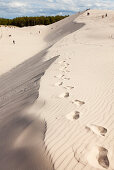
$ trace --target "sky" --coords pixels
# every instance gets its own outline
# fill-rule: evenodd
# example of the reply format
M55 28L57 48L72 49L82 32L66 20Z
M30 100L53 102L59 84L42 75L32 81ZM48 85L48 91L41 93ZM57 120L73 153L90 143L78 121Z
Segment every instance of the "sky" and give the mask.
M0 17L5 18L13 18L23 16L41 16L62 15L70 15L76 13L76 12L84 10L88 8L95 9L110 9L114 10L114 0L0 0Z

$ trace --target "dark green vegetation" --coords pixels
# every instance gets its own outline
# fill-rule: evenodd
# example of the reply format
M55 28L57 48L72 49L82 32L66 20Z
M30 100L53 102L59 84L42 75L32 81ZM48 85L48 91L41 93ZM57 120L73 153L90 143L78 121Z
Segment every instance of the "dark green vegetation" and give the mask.
M48 25L54 23L63 19L69 16L62 16L56 15L58 16L48 16L44 17L46 16L34 17L19 17L12 19L10 19L0 18L0 25L11 25L21 27L27 26L42 25Z

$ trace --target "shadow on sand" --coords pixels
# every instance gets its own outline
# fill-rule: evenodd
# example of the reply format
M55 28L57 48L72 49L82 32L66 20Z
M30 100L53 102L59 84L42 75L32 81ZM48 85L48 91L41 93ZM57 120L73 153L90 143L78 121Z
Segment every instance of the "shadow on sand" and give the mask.
M48 35L45 40L49 42L51 42L51 44L53 44L60 40L64 37L82 28L85 24L86 23L79 23L75 21L74 23L74 21L77 17L84 13L85 12L82 12L71 16L59 21L60 22L55 23L51 25L50 26L52 30Z
M26 110L25 108L33 104L36 99L37 99L39 95L38 91L40 86L40 79L44 74L46 70L57 58L57 56L47 61L43 62L42 60L46 53L47 49L46 49L25 62L18 66L14 69L7 73L6 73L0 77L0 170L26 170L30 169L39 170L49 170L53 169L53 165L51 161L45 152L44 139L46 128L46 124L45 122L28 115L24 110Z
M48 154L46 156L44 141L45 134L46 128L46 123L37 118L37 119L27 114L24 109L33 104L39 95L40 79L44 74L46 70L58 57L57 56L47 61L43 62L42 58L46 55L48 48L41 52L30 59L24 62L9 72L4 74L0 78L0 169L3 170L54 170L53 164L50 159ZM65 36L79 29L84 26L84 23L74 23L73 20L81 14L78 14L65 19L63 25L62 23L63 21L54 24L55 29L45 39L52 45L59 40Z

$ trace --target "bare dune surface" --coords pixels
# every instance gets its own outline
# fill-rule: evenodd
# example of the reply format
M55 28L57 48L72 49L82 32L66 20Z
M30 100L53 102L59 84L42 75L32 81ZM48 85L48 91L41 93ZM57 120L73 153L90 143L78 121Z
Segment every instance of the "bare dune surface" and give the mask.
M73 22L80 23L84 23L84 26L78 30L66 36L56 43L48 52L47 57L51 54L55 55L59 54L60 56L47 71L41 82L39 101L44 98L45 102L45 106L41 108L40 113L45 119L48 125L45 138L45 144L47 147L48 152L51 156L56 170L92 170L105 169L114 170L114 123L114 118L113 114L114 110L113 106L114 98L113 90L114 82L113 76L114 72L114 49L112 36L114 33L113 25L114 17L114 11L96 10L89 10L90 14L88 17L86 12L77 17ZM59 94L64 94L68 92L70 97L64 98L58 98ZM70 72L63 73L63 68L65 67ZM58 82L62 82L62 85L58 86L53 86ZM103 18L101 17L107 13L109 17ZM68 86L75 87L71 89L63 88ZM69 63L66 67L65 63ZM90 128L87 128L88 124Z
M69 17L63 20L48 26L38 26L19 29L0 27L0 48L1 52L0 57L0 137L0 169L5 170L15 170L20 169L24 170L28 169L43 170L96 170L103 169L114 170L114 110L113 106L114 100L113 90L114 82L113 76L114 72L114 43L113 39L114 31L114 11L104 10L89 10ZM9 33L15 35L16 45L12 44L13 39L9 43ZM90 15L87 15L88 11ZM107 12L107 18L105 16Z
M49 170L53 169L53 165L50 158L46 155L45 150L44 140L46 129L46 123L44 119L40 118L34 114L34 110L32 109L32 105L38 97L39 95L38 91L40 86L40 78L44 75L45 71L49 66L57 57L51 59L45 62L42 61L42 57L46 55L46 49L18 66L14 69L6 73L0 77L0 140L0 169L5 170L11 169L13 170L20 169L24 170L26 169ZM43 100L42 103L43 106Z

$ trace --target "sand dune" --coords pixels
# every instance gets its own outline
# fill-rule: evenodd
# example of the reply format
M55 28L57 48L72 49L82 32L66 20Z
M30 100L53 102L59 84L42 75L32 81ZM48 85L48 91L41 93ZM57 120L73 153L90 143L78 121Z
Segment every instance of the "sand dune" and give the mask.
M38 91L40 86L40 78L44 75L45 71L49 66L57 57L53 58L46 62L42 62L42 57L46 54L46 49L37 55L26 61L14 69L7 73L6 73L0 77L0 139L1 137L0 144L0 151L1 149L0 158L0 169L6 170L11 169L23 169L21 170L30 169L36 169L40 170L49 169L47 170L53 169L53 163L51 163L51 159L46 155L45 150L44 140L46 129L46 122L34 114L38 112L38 110L33 110L31 105L35 102L39 95Z
M40 111L41 114L45 119L48 125L45 139L45 143L47 146L48 153L51 154L55 169L60 170L90 170L106 169L113 170L114 168L114 149L113 144L114 130L113 120L114 122L113 113L113 83L114 85L113 76L114 66L113 59L114 55L113 42L110 36L114 34L113 25L114 11L91 10L88 17L86 12L82 14L73 22L85 24L80 29L68 35L56 43L51 49L48 54L59 54L60 56L58 59L47 71L41 82L40 95L39 99L44 99L46 104ZM62 79L63 85L56 87L49 86L57 81L53 76L62 75L62 68L66 62L69 64L68 69L71 71L64 73L64 77L57 77ZM64 94L69 91L69 97L64 99L57 98L60 94ZM108 12L108 17L103 19L101 16ZM68 86L74 87L72 90L63 88ZM89 124L89 132L85 127ZM48 82L46 87L44 82ZM79 113L77 116L74 112ZM77 120L73 120L75 116ZM103 149L103 151L99 151Z
M0 74L2 74L6 72L20 64L29 58L30 58L35 55L39 52L43 50L48 47L48 45L44 40L44 38L48 32L49 31L47 27L43 26L38 26L21 28L13 27L7 27L1 26L3 27L0 27L0 66ZM41 33L39 35L39 31L40 29ZM15 42L15 44L13 44L13 39ZM11 35L11 37L8 36Z
M0 74L4 73L0 78L0 135L2 140L0 142L1 149L0 160L0 168L3 170L20 168L24 170L27 169L49 170L53 169L58 170L94 170L103 169L114 170L114 113L113 102L114 98L113 94L114 54L113 40L114 30L114 12L106 10L89 10L90 15L87 15L87 11L69 17L63 20L46 27L41 27L37 26L19 29L20 28L8 28L0 27L0 46L1 54L0 61ZM13 39L10 40L9 33L15 37L16 45L11 44ZM107 13L108 17L101 17ZM40 28L41 34L37 34ZM27 50L24 49L27 42ZM3 48L7 47L7 53ZM36 53L35 57L29 58ZM13 69L6 73L9 69Z

